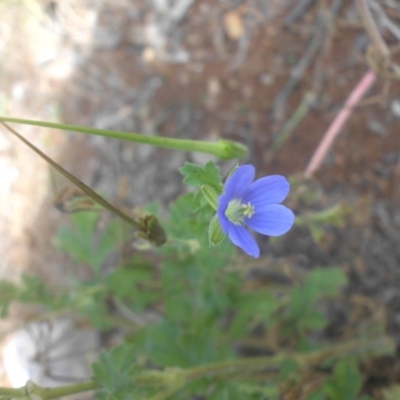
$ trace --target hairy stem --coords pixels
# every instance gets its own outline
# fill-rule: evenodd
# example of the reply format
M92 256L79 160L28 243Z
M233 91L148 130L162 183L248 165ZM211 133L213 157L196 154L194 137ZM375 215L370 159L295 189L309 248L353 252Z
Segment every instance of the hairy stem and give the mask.
M187 382L210 375L221 378L237 374L247 374L256 373L266 369L278 370L282 363L288 359L292 359L302 368L309 368L316 367L326 360L332 358L338 358L348 355L380 355L394 352L394 342L387 337L381 337L373 340L365 340L351 341L334 345L324 349L304 354L290 354L280 353L273 356L255 357L226 361L203 365L185 370L177 368L168 368L163 371L146 371L134 377L135 384L141 387L165 386L163 390L154 396L151 400L165 400L184 387ZM17 389L0 388L0 397L29 400L47 400L93 390L100 389L100 385L92 380L76 384L54 388L41 387L29 381L25 387Z
M226 140L220 140L216 142L199 141L193 140L179 139L125 132L117 131L113 131L67 124L56 123L0 116L0 120L7 122L18 123L28 125L38 126L63 130L79 132L80 133L108 137L116 139L130 141L176 150L201 152L211 154L221 159L232 159L245 157L247 149L243 144L237 142Z

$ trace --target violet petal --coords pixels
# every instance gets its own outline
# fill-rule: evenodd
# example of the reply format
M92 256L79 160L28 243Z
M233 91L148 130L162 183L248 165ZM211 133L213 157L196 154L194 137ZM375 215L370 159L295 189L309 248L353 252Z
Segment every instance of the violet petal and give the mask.
M256 258L258 258L260 254L259 248L255 240L251 234L242 226L231 223L229 229L228 234L230 239L235 245L239 247L248 254Z
M241 199L244 194L248 189L255 176L255 170L254 166L250 165L242 165L234 172L228 180L225 185L225 189L224 194L228 197L229 201L235 199Z
M257 212L250 218L245 218L245 223L254 230L259 233L271 236L279 236L286 233L293 225L295 217L292 211L288 208L279 204L264 205L262 212Z
M286 198L288 194L290 189L290 185L288 181L285 177L278 175L272 175L257 180L252 183L249 187L243 198L243 203L247 204L249 202L254 206L256 210L260 207L267 204L275 204L280 203Z

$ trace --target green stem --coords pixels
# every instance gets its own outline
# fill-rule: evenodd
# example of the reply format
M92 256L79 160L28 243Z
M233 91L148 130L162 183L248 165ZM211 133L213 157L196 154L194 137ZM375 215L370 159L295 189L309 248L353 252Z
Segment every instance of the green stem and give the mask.
M177 384L172 386L164 390L163 390L150 398L148 399L151 400L165 400L167 399L183 388L184 385L179 383Z
M31 381L28 381L26 386L16 389L0 388L0 397L10 398L24 400L30 400L34 399L41 400L49 400L57 398L94 390L100 387L98 384L92 381L88 381L75 384L52 388L42 387L35 384Z
M296 218L296 225L301 226L308 226L314 224L327 224L337 226L339 226L343 224L347 215L349 214L349 208L346 204L342 202L335 205L327 209L315 212L307 213Z
M311 107L315 102L316 95L312 92L307 92L301 101L298 107L287 123L284 126L282 130L278 133L271 146L267 151L265 157L265 162L271 162L278 152L280 151L291 135L303 120L309 111Z
M337 358L347 355L365 353L373 353L377 352L381 354L387 353L393 351L394 345L392 340L386 337L382 337L372 341L353 341L334 345L324 349L304 354L286 354L282 353L274 356L254 357L199 366L186 371L188 379L195 379L210 374L230 374L242 371L257 371L261 369L279 367L284 360L293 359L298 363L300 367L315 367L325 360L332 357Z
M109 137L115 139L131 141L175 150L201 152L211 154L221 159L232 159L245 157L247 149L243 144L237 142L226 140L220 140L216 142L211 142L171 138L133 133L106 130L66 124L57 123L0 116L0 121L9 122L58 129L77 132L86 134Z
M325 349L303 354L278 354L274 356L256 357L226 361L203 365L185 370L177 368L172 368L161 371L146 371L134 378L135 384L142 387L162 386L167 387L150 399L152 400L165 400L184 387L187 382L209 375L228 376L234 374L253 373L270 368L278 369L285 360L292 359L302 368L309 368L316 367L329 358L338 358L350 355L380 355L393 353L395 346L392 340L386 337L382 337L372 340L362 340L336 344ZM100 385L92 381L54 388L47 388L38 386L29 381L25 387L17 389L0 388L0 397L11 397L15 399L27 399L47 400L93 390L99 389Z
M95 390L100 386L96 382L90 381L86 381L88 382L83 382L71 385L58 387L54 388L46 388L40 387L36 385L31 384L31 390L28 389L28 394L29 392L31 398L37 398L32 396L32 394L39 396L39 398L43 399L48 400L80 393ZM29 388L28 384L26 388Z

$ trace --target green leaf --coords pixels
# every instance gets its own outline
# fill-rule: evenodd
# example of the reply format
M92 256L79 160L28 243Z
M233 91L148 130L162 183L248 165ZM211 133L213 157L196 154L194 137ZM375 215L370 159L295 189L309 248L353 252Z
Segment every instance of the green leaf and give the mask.
M288 312L290 318L300 319L307 315L314 306L320 299L332 297L338 295L342 286L346 284L347 278L341 268L327 268L325 269L317 269L310 273L302 286L294 289L291 294ZM310 316L311 326L320 326L322 321L321 317L316 315Z
M134 373L137 368L135 362L137 357L134 347L128 344L122 344L100 354L99 361L92 365L93 376L93 380L101 386L99 398L120 399L133 399L132 394L134 390Z
M254 327L261 322L268 326L272 316L281 306L281 302L277 298L270 290L264 289L240 294L235 302L236 314L230 328L231 335L234 337L241 337L248 333Z
M122 300L129 300L132 307L135 311L141 311L158 298L158 293L147 290L144 288L151 286L153 279L153 275L151 271L140 268L132 269L124 269L119 269L115 270L107 277L106 281L107 285L113 294L114 294Z
M225 382L218 384L215 388L215 384L210 396L207 396L209 400L242 400L243 398L243 394L238 388L236 384L229 382Z
M280 379L282 380L286 380L292 377L296 373L300 371L300 367L298 363L294 360L293 359L288 357L288 358L282 361L280 372Z
M114 220L104 227L100 233L96 236L96 231L99 218L99 213L95 212L77 212L72 215L72 226L62 225L56 235L55 242L59 249L68 254L73 258L75 262L88 264L98 273L101 267L110 253L118 247L121 241L119 221Z
M39 276L22 273L22 286L19 291L18 300L22 302L27 304L38 303L53 308L57 308L57 305L62 301L62 297L60 296L57 297L49 287L45 283Z
M323 329L329 322L327 317L322 311L316 310L309 310L304 316L301 320L298 321L298 326L299 330L303 332L308 331L313 331Z
M99 214L95 212L78 212L72 215L72 226L62 225L56 235L55 240L56 245L64 252L71 256L75 262L81 263L80 262L92 265L95 258L95 255L93 243L93 238L97 222L99 218Z
M311 291L310 297L313 302L317 300L321 297L329 297L338 295L342 286L344 286L347 282L347 278L344 272L341 268L327 268L325 269L317 269L310 273L306 280L305 284L305 288Z
M98 244L92 243L95 248L95 256L94 260L93 265L100 269L110 254L118 249L122 244L124 240L122 231L120 221L114 219L107 224L102 230Z
M210 324L197 313L187 324L177 323L171 321L165 320L155 326L145 329L141 335L141 343L140 348L145 350L148 356L153 363L166 367L182 367L187 368L220 360L231 354L228 344L217 342L216 327Z
M240 399L257 400L277 400L281 399L279 387L278 383L267 383L262 385L258 384L237 382L236 384L238 388L241 395Z
M194 164L187 162L185 163L184 167L180 168L180 172L184 175L184 183L189 186L201 187L203 185L208 185L215 189L218 194L222 194L223 186L221 183L221 178L220 169L213 162L209 161L204 167Z
M325 388L330 400L355 400L358 393L362 386L362 376L355 362L347 361L341 361L335 366L332 377L327 382Z
M341 288L346 282L346 276L341 268L331 268L317 269L311 272L306 278L302 285L297 287L293 288L289 295L287 306L284 310L283 315L274 317L275 322L285 322L284 334L289 335L298 334L300 338L305 339L304 335L311 331L322 329L327 325L329 321L325 313L321 309L322 301L335 296L339 295ZM304 341L302 347L307 348L311 342Z
M164 224L168 233L169 238L180 239L177 241L171 240L170 244L166 244L160 251L183 260L187 257L195 256L196 261L188 264L186 268L190 267L190 272L195 269L197 274L202 274L206 269L214 270L222 267L226 265L228 257L234 255L234 247L229 240L225 240L216 248L214 247L210 248L207 234L209 225L215 213L202 196L196 196L196 194L188 193L178 198L176 202L170 206L170 219ZM194 254L193 247L188 245L187 240L196 240L199 251Z
M107 289L103 283L93 280L86 282L77 282L71 285L69 292L69 306L76 310L77 312L86 316L94 326L100 329L105 329L110 328L110 322L107 318L109 312L106 301L107 299Z
M4 318L7 316L9 304L15 301L30 305L37 304L43 306L47 309L54 310L58 310L63 307L70 307L68 296L59 290L55 290L47 285L40 276L33 275L26 273L22 273L20 285L18 285L6 280L0 280L0 317Z
M310 395L307 400L326 400L325 392L324 392L323 388L321 388L317 390Z

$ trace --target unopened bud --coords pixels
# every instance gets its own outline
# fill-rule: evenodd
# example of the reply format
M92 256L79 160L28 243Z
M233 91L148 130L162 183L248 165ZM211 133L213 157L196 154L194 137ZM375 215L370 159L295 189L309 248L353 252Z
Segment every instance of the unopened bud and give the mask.
M211 221L209 227L208 232L208 236L210 245L215 246L219 245L221 243L225 236L222 231L220 223L217 215L215 215Z

